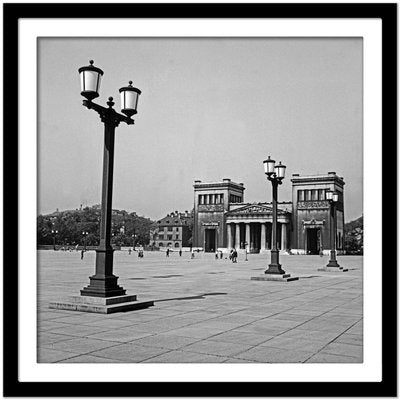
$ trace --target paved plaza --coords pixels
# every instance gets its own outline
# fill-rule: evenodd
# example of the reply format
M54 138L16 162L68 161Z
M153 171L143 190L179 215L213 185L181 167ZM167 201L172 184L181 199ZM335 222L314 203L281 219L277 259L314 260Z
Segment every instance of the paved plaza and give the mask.
M154 300L154 306L143 310L117 313L108 315L49 309L49 302L72 295L79 295L81 289L88 284L90 275L95 273L95 251L86 252L83 261L79 252L38 251L38 362L46 363L363 363L363 347L362 256L338 256L340 266L348 268L349 272L321 272L317 270L327 264L329 257L280 255L283 270L301 279L291 282L254 281L249 278L262 274L270 260L270 254L250 254L247 262L240 253L236 265L226 259L215 260L214 254L196 253L195 259L190 260L190 253L179 254L175 251L167 258L164 252L145 252L144 259L139 259L136 252L118 251L114 252L114 274L119 276L118 283L127 290L127 294L137 295L139 301Z

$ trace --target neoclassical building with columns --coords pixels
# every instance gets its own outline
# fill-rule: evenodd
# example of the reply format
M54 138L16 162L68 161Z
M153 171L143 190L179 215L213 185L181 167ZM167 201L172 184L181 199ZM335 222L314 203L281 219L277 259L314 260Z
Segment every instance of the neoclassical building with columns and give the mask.
M229 249L234 248L252 253L266 252L272 248L272 203L245 203L244 198L245 187L243 183L236 183L226 178L221 182L202 182L198 180L194 182L194 209L193 246L202 248L207 252L212 252L218 249ZM336 204L336 211L333 217L336 221L336 248L339 254L343 250L344 208L344 198L343 194L344 182L334 171L327 174L301 176L297 174L292 174L292 201L288 202L284 201L278 203L277 230L278 247L281 251L293 254L311 254L328 253L331 247L331 206L326 197L326 192L334 190L339 193L339 200Z

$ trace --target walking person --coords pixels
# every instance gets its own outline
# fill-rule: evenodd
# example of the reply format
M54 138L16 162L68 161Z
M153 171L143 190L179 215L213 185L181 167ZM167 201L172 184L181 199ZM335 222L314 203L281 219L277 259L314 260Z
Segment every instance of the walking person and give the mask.
M84 257L84 249L82 249L81 252L81 261Z
M232 261L233 263L237 263L237 253L236 249L233 249L232 254Z
M129 248L128 253L130 256L131 254L131 248Z
M191 259L194 259L195 256L194 251L192 248L191 253Z
M180 247L179 254L180 258L182 255L182 250Z
M169 257L169 254L170 250L171 249L167 248L166 253L166 257Z

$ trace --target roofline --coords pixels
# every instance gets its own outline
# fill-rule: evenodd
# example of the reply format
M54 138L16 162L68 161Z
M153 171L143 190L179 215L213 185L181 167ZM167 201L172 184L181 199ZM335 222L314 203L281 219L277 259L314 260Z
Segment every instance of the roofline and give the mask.
M207 182L195 181L194 185L192 186L196 189L200 189L221 188L234 188L244 192L245 189L243 183L238 183L230 181L218 182Z
M293 185L300 184L304 184L318 182L336 182L342 185L346 185L343 179L343 177L339 177L336 173L327 173L329 174L319 175L309 175L301 176L295 175L297 174L292 175L291 181Z

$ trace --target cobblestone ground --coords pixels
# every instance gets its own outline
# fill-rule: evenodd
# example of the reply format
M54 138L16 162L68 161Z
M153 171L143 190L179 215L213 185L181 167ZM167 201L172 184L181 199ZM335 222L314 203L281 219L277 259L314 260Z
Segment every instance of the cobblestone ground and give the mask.
M363 362L363 349L362 256L338 256L340 266L349 268L348 272L320 272L316 270L327 264L327 257L280 255L283 270L301 279L291 282L251 281L250 277L261 275L270 261L269 254L248 256L247 262L241 254L236 265L226 259L215 260L213 254L198 254L192 261L188 252L181 257L174 251L168 259L162 252L147 252L142 260L136 254L119 251L114 253L114 273L120 277L118 283L126 289L128 294L136 294L139 300L155 300L155 306L148 309L107 315L48 309L49 302L70 295L76 295L89 282L88 277L94 273L95 252L87 252L81 261L79 252L38 251L38 362L47 363L354 363Z

